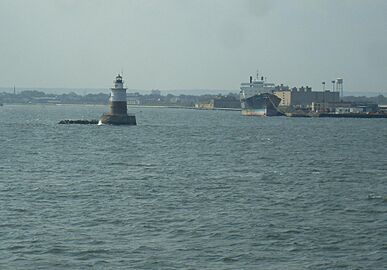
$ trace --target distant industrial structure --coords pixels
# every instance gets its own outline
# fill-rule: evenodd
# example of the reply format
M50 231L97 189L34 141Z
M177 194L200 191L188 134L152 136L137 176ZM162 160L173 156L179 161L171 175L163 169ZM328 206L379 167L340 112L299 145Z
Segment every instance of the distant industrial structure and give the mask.
M307 107L312 105L312 103L334 103L340 101L340 97L339 92L334 92L329 90L319 91L312 91L312 88L307 86L298 88L294 87L290 89L286 86L281 85L274 90L274 94L281 99L280 106L289 107L289 106L300 107Z
M336 91L340 93L340 97L343 98L344 93L343 92L343 80L342 78L338 78L337 80L336 78Z
M342 100L343 96L343 81L342 77L332 81L332 90L325 89L326 82L322 82L322 91L313 91L311 87L307 86L298 88L295 87L291 88L282 84L275 87L273 93L281 99L280 106L286 107L311 108L313 103L316 107L316 104L320 104L323 106L334 103L338 103Z
M376 103L368 102L361 102L343 101L343 79L339 78L331 81L332 85L332 89L330 90L325 88L326 83L322 81L322 91L312 91L312 88L307 86L298 88L294 87L290 89L288 86L280 85L275 87L274 94L281 99L279 106L286 114L302 116L312 114L333 114L337 115L348 114L374 114L381 111Z

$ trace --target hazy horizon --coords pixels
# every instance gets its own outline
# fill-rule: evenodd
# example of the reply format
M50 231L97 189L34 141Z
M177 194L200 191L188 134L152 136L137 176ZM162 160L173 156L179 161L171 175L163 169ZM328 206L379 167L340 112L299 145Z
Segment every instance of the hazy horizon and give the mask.
M310 85L316 90L321 90L321 82L326 81L327 89L331 87L330 81L338 77L344 78L344 90L348 92L386 93L387 53L387 38L384 34L387 26L387 1L377 0L373 1L349 0L336 1L330 0L313 1L301 0L282 1L276 0L211 1L155 0L114 0L61 0L53 1L1 0L0 5L1 54L0 71L0 87L5 88L15 85L19 88L108 89L117 73L123 71L127 89L181 89L188 92L194 89L228 89L238 91L240 82L247 81L249 76L255 74L257 69L271 82L293 86Z
M133 93L137 92L143 95L150 94L152 90L157 90L161 91L161 95L165 95L169 94L176 95L215 95L219 94L226 95L231 93L234 94L239 94L239 90L215 89L127 89L127 93ZM67 94L73 92L79 95L94 94L104 93L105 94L110 94L109 88L50 88L28 87L24 87L20 88L16 88L16 93L19 93L23 91L31 90L41 91L47 94ZM344 96L359 96L374 97L380 95L387 97L387 91L381 92L359 91L355 92L351 91L344 92ZM0 87L0 93L13 93L13 87ZM316 91L320 91L318 88Z

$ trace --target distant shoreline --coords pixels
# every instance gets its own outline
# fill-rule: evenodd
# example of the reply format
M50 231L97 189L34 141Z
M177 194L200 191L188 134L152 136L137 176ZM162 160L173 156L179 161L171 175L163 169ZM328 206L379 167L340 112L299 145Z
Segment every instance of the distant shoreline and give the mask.
M164 105L166 106L160 105L132 105L128 104L127 106L130 108L158 108L179 109L186 109L195 110L212 111L216 110L217 111L241 111L241 109L235 108L213 108L209 109L184 106L172 106ZM2 105L7 106L75 106L73 105L80 106L92 106L105 107L109 105L107 104L92 104L70 103L63 103L58 104L50 103L7 103Z

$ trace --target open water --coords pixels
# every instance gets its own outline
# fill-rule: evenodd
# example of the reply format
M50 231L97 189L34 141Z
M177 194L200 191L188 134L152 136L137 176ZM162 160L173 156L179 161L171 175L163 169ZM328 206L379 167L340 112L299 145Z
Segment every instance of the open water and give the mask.
M96 119L107 110L106 106L6 106L0 107L0 269L387 269L387 119L315 119L278 117L268 118L243 117L237 112L150 108L131 109L137 116L138 126L133 127L85 125L57 125L58 121L64 119Z

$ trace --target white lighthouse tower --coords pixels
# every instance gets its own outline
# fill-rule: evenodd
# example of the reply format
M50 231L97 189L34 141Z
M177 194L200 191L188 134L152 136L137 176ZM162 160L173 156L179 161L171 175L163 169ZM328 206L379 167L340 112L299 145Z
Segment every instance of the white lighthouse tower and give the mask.
M136 125L136 120L135 115L127 115L127 107L126 88L124 88L123 83L122 76L118 73L114 82L114 86L111 90L111 96L110 94L109 104L110 110L108 114L102 115L100 119L100 123L104 124L119 125Z

